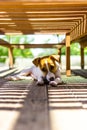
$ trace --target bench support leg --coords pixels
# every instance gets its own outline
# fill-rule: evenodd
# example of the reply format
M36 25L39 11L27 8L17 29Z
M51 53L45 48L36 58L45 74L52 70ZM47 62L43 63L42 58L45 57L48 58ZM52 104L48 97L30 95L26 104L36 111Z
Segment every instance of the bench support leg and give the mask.
M66 74L67 76L71 76L70 61L70 34L66 34Z
M59 48L58 51L58 55L60 56L59 61L60 65L61 63L61 48Z
M8 50L9 58L9 68L13 68L13 48L9 48Z
M81 44L81 69L84 69L84 48Z

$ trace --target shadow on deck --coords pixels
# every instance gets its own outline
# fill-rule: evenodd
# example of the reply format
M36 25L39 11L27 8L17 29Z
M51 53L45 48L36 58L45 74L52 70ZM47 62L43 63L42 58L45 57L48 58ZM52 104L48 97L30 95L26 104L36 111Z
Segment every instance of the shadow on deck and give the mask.
M76 75L83 76L81 77L87 78L87 69L74 69L76 70L72 70L72 74L73 73Z
M87 124L86 126L87 118L87 83L81 82L72 82L68 80L66 84L60 85L57 86L59 87L52 87L48 85L41 86L37 86L36 83L31 80L12 81L8 81L1 77L0 80L0 130L30 130L28 129L35 130L83 130L83 126L85 130L87 130ZM70 77L73 78L79 78L78 76ZM66 81L66 79L63 80Z

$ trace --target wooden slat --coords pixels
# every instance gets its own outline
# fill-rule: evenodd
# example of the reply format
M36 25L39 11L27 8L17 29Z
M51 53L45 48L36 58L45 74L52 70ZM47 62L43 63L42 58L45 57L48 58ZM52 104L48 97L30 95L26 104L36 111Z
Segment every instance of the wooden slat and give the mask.
M79 69L76 69L71 71L76 75L83 76L81 77L87 78L87 69L81 69L83 70Z
M79 38L79 36L81 36L86 33L86 27L87 21L85 17L87 12L87 1L85 0L84 1L80 0L75 0L74 2L69 0L68 1L64 0L61 2L60 0L50 1L47 0L45 1L38 0L34 1L33 0L27 1L28 0L22 1L13 1L9 0L4 2L2 1L0 1L0 6L1 4L0 11L0 31L6 34L17 33L29 34L40 33L61 33L61 32L66 34L67 33L71 33L71 40L74 40Z
M16 68L10 69L4 69L4 66L2 71L2 68L0 71L0 78L3 78L16 72L18 70Z
M5 70L7 71L0 72L0 113L2 116L0 117L0 121L2 124L1 126L0 124L0 129L5 130L7 130L7 128L17 130L26 130L30 129L35 130L50 130L49 123L49 117L48 108L47 101L48 103L47 92L47 88L45 85L41 86L37 86L36 84L36 80L34 83L32 80L27 80L23 81L23 80L16 82L18 81L9 81L4 78L6 75L11 73L15 71L16 69L12 70ZM2 72L2 76L1 74ZM9 118L9 122L8 120ZM5 127L6 125L6 129Z
M47 100L48 100L47 97L47 93L46 86L36 86L35 83L35 81L29 88L29 92L25 101L24 106L21 112L21 114L18 120L17 124L16 124L14 129L17 130L21 130L19 129L24 130L24 129L26 130L30 129L35 130L48 130L50 129L49 124L48 110L47 107L48 109Z
M76 130L78 129L83 130L83 125L86 130L87 128L86 121L84 121L87 120L87 110L86 112L87 106L87 85L86 83L84 87L84 84L77 83L79 84L75 85L77 84L71 84L61 85L57 88L55 88L49 87L48 89L49 105L49 112L51 124L51 130L66 130L66 129L68 130L73 129L71 130ZM85 118L85 120L83 119Z

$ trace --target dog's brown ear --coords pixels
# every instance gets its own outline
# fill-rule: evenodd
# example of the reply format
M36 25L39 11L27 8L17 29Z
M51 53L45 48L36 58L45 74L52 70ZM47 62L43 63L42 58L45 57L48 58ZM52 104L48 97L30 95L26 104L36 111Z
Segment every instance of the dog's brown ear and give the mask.
M58 55L51 55L50 57L58 62L59 62L59 60L60 56Z
M40 59L41 58L37 58L32 61L34 65L38 66Z

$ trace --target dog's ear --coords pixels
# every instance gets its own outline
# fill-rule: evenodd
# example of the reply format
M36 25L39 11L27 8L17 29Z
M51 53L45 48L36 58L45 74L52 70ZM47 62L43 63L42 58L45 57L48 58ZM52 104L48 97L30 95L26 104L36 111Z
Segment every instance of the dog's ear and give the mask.
M34 65L38 66L40 59L41 58L37 58L32 61Z
M59 60L60 56L58 55L52 55L49 57L53 59L58 62L59 62Z

